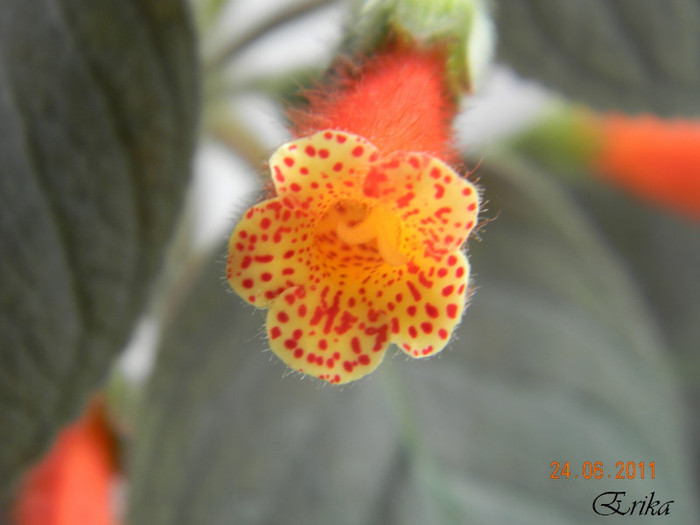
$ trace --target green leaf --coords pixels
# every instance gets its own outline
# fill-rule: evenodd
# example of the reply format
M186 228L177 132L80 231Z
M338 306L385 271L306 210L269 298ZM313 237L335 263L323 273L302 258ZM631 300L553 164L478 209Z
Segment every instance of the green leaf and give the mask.
M656 322L619 261L590 225L575 202L555 184L524 167L506 164L479 170L493 221L482 230L483 242L470 242L476 291L457 337L439 357L422 362L389 355L375 374L341 390L287 373L283 365L267 352L261 313L252 311L226 289L221 258L207 266L168 325L153 376L143 400L130 457L131 484L128 519L132 525L259 523L313 524L598 523L590 504L604 491L626 491L628 504L655 491L655 498L674 501L665 523L692 523L698 511L687 462L689 450L680 425L684 415L675 378L667 365ZM646 480L616 480L616 461L646 462ZM583 479L585 462L604 462L604 480ZM550 479L552 461L570 462L571 479ZM649 479L650 461L655 462L656 480Z
M11 488L21 470L37 459L59 427L78 414L88 394L102 382L112 358L122 348L144 303L148 286L160 262L183 197L194 143L197 106L196 62L192 28L184 3L178 0L155 1L91 0L36 1L4 0L0 8L0 261L0 496Z
M700 33L696 30L700 22L700 4L695 0L586 0L523 0L515 2L500 2L496 16L498 29L500 58L511 65L522 75L536 79L574 99L604 110L616 109L631 112L651 111L664 115L700 115L700 99L697 95L700 84Z
M696 480L700 482L700 413L697 409L700 398L700 334L700 300L700 241L700 223L693 221L653 207L611 188L592 184L584 185L578 184L576 192L600 231L615 248L618 256L624 260L632 277L654 313L668 347L672 365L677 370L689 409L688 417L693 451Z

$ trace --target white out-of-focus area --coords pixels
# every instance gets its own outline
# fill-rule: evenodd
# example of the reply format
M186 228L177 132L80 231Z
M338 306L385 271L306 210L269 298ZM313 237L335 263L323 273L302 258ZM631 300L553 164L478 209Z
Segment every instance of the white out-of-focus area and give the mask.
M538 84L521 79L511 70L503 66L493 66L480 91L463 99L461 111L454 124L458 135L458 144L463 151L469 151L476 148L480 148L523 130L532 124L550 106L553 96Z
M221 144L207 140L201 144L195 159L195 171L189 197L192 210L192 250L203 251L224 243L239 218L257 198L260 187L257 176L247 164Z
M341 3L336 3L276 29L269 37L246 50L231 66L229 73L234 78L242 72L253 77L264 76L272 72L279 73L290 72L306 67L323 68L329 61L332 52L340 42L342 25L345 19L346 11Z

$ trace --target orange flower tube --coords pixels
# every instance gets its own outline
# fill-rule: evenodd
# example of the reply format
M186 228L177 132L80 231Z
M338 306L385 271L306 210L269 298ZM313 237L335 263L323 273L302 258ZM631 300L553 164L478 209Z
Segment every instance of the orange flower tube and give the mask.
M409 356L422 359L444 349L465 308L469 283L469 263L461 249L477 222L479 196L476 188L444 161L453 162L458 157L451 143L450 121L456 109L445 88L445 57L438 51L391 45L388 51L367 59L357 68L343 66L326 86L308 93L309 107L290 112L295 140L278 148L269 161L276 196L250 208L230 237L227 277L232 288L249 303L268 310L266 327L272 351L291 368L332 383L345 383L362 377L377 368L389 344L394 343Z
M292 129L296 136L305 136L324 129L334 129L362 136L372 142L384 155L397 151L419 151L440 158L449 163L458 162L458 152L453 148L451 123L457 109L454 97L449 91L445 65L447 58L439 48L422 50L393 43L386 51L368 59L359 67L343 62L336 68L332 79L320 89L304 92L309 104L305 110L291 109Z
M598 138L599 149L595 157L595 167L604 175L606 179L640 197L696 219L700 219L700 121L674 120L665 121L653 116L631 117L620 115L607 115L594 118L591 125Z

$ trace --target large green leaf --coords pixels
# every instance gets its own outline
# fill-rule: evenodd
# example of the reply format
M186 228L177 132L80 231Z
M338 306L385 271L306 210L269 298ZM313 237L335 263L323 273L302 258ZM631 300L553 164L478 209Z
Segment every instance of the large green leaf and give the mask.
M497 13L500 58L509 63L522 75L537 79L575 99L602 109L618 109L630 112L651 111L666 115L700 115L700 98L698 94L700 83L700 31L700 2L695 0L547 0L521 0L499 3Z
M599 523L591 507L595 495L608 491L627 491L627 505L654 492L656 500L674 500L664 523L688 524L698 517L681 420L684 415L675 377L668 368L655 321L620 263L584 217L576 203L550 181L525 168L506 166L479 169L491 216L499 216L483 230L484 242L472 242L471 255L477 289L455 341L437 358L419 362L400 357L388 358L373 376L340 390L284 373L284 367L265 349L261 315L241 305L241 299L227 292L220 260L207 266L166 331L153 377L145 395L130 456L131 487L129 516L131 525L210 524L376 524ZM616 461L646 462L646 480L616 480ZM583 462L604 462L603 480L584 479ZM570 479L550 479L552 461L570 462ZM656 477L651 481L648 463L654 461Z
M159 265L184 193L193 148L197 101L196 64L193 33L184 1L176 0L125 1L121 0L2 0L0 8L0 320L0 495L11 487L21 469L37 458L59 427L78 413L88 393L102 381L112 357L121 349L144 302L149 283Z
M576 192L589 212L603 236L608 238L624 261L659 322L663 337L667 343L671 360L681 380L690 409L688 415L694 458L695 478L700 480L700 386L700 311L700 223L654 207L610 188L595 184L577 184Z

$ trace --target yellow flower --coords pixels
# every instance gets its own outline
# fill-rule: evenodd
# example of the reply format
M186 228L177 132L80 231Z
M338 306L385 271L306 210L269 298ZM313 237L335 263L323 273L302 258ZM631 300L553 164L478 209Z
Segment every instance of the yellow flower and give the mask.
M478 212L478 190L440 160L425 153L395 152L382 159L371 142L354 134L328 130L284 144L269 160L277 197L252 206L235 229L230 239L227 275L231 287L250 304L268 309L267 331L273 352L291 368L333 383L344 383L358 379L376 369L390 343L396 344L411 357L422 358L442 351L460 320L465 306L470 266L460 248L475 225Z

